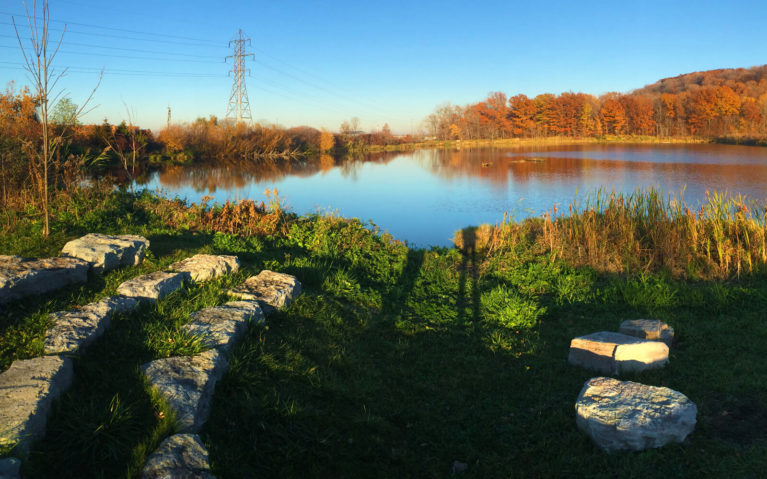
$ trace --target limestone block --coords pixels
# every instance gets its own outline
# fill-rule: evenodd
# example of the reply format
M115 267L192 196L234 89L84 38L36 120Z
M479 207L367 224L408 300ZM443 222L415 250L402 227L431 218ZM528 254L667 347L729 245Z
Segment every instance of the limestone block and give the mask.
M32 442L44 436L47 417L53 401L72 384L73 368L71 359L54 356L46 356L31 359L14 361L8 370L0 374L0 446L16 445L18 454L25 457Z
M668 388L651 386L629 381L619 381L612 378L599 377L588 380L581 391L575 404L577 425L602 449L609 452L621 450L641 450L660 447L670 442L681 442L693 431L696 423L697 406L683 394Z
M186 272L190 274L192 280L200 282L210 280L226 274L238 272L240 265L239 261L236 256L220 255L199 254L170 265L169 270L179 272Z
M568 359L569 364L590 369L607 374L618 374L643 371L643 370L662 367L668 362L669 349L663 342L644 340L618 333L610 332L598 332L592 334L576 338L571 341Z
M211 349L194 356L174 357L156 360L142 365L142 370L150 383L161 393L176 412L180 427L180 432L197 432L208 418L210 411L210 404L216 383L229 367L224 355L216 349Z
M257 275L249 278L242 284L229 291L230 295L246 300L254 301L258 301L265 313L284 308L294 301L302 293L302 288L300 283L294 276L265 270Z
M264 322L264 315L257 302L247 301L234 301L221 306L206 308L190 315L190 322L183 328L191 333L202 337L204 344L208 347L217 347L223 351L229 351L232 345L246 330L251 321L259 323Z
M104 331L109 325L111 317L115 314L135 309L139 302L136 298L121 296L112 296L76 309L58 312L51 314L54 324L52 328L48 330L44 345L45 354L54 354L64 352L79 352L102 335Z
M6 302L27 296L41 294L61 288L67 285L86 282L88 270L90 266L87 262L76 258L61 257L38 259L29 259L16 256L10 256L0 255L0 303Z
M658 320L644 319L639 319L635 320L626 320L621 323L619 333L643 339L663 342L670 348L674 337L674 329L670 327L667 323Z
M18 458L9 457L8 458L0 459L0 479L21 479L20 472L21 462Z
M140 264L143 260L146 250L149 246L149 241L144 237L133 235L123 235L115 236L91 233L66 243L61 254L65 256L80 258L90 263L95 272L101 272L124 266Z
M210 472L210 468L208 452L199 437L194 434L176 434L165 439L160 445L157 450L148 457L142 472L142 479L164 479L185 478L216 479Z
M158 271L151 273L142 275L122 283L117 289L117 293L124 296L153 301L160 299L181 288L185 281L189 280L189 273L171 273Z

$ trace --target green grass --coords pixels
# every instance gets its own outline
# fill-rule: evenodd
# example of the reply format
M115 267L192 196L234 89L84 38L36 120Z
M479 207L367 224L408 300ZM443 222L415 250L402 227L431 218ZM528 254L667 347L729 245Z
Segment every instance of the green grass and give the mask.
M198 340L180 332L191 312L227 301L224 290L265 268L297 275L305 292L291 307L268 317L265 325L252 327L231 353L229 371L217 386L211 416L202 433L216 477L339 477L449 477L454 460L469 464L463 477L760 477L767 466L767 366L763 359L767 348L767 276L756 274L725 281L684 281L664 272L623 275L603 273L540 256L520 242L516 249L483 261L453 249L415 250L368 232L360 223L311 216L295 222L287 235L242 238L235 235L170 231L150 215L135 209L136 221L112 215L95 231L135 231L150 235L152 253L143 265L91 277L87 284L50 294L33 304L13 303L0 314L0 360L4 370L13 358L39 355L48 312L83 304L112 293L119 282L198 252L237 254L244 264L241 273L200 285L192 285L150 306L116 317L105 334L75 361L75 384L57 403L48 422L48 432L24 465L24 477L135 477L150 452L175 429L173 417L161 399L149 391L138 369L142 363L157 358L200 351ZM584 382L594 375L566 363L570 338L599 330L616 330L623 319L654 317L671 323L678 336L666 368L624 377L649 384L668 386L689 396L699 406L698 425L687 441L647 452L604 454L575 425L573 405ZM3 242L0 253L18 252L10 245L27 243L26 250L56 252L67 238L81 234L74 226L36 247L32 239Z

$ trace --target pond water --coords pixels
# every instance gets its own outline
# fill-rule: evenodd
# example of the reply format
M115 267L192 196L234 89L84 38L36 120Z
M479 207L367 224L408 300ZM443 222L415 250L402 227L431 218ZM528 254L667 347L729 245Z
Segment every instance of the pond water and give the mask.
M197 203L207 194L217 202L243 199L266 200L264 189L277 188L281 199L296 213L323 212L370 220L396 238L417 246L449 245L454 232L466 226L500 222L507 211L517 219L543 214L556 204L561 212L577 197L581 200L598 189L626 193L656 187L667 193L684 193L684 200L693 207L704 199L707 190L746 195L754 200L767 201L767 148L707 144L703 145L592 145L526 148L482 148L451 150L424 150L402 153L377 154L354 160L334 160L328 156L284 164L175 167L152 173L142 186Z

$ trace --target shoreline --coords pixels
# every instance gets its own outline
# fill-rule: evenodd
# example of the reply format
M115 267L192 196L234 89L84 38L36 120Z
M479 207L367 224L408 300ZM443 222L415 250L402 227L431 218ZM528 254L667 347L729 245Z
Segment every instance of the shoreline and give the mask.
M392 145L371 145L366 148L366 153L408 151L422 149L476 147L524 147L547 146L561 146L599 144L696 144L717 143L716 139L709 139L689 136L681 137L666 137L627 135L607 135L599 137L566 137L560 136L537 138L476 139L468 140L430 140L421 142ZM722 144L740 144L734 142Z

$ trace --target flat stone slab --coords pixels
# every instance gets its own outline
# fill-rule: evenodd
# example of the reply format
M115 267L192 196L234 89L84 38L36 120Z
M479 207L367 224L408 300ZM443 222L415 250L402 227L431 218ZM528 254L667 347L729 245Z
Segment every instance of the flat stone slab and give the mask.
M142 275L127 281L118 286L117 291L118 295L153 301L160 299L181 288L185 281L189 280L189 273L173 273L158 271L151 273Z
M291 275L273 272L268 270L263 270L257 275L249 278L242 284L229 291L230 295L246 300L254 301L258 301L265 313L284 308L294 301L302 293L302 288L300 283L295 277Z
M639 319L635 320L626 320L621 323L619 333L647 340L660 341L671 347L674 336L674 330L666 323L659 320L645 319Z
M58 312L51 314L54 324L52 328L48 330L44 345L45 354L55 354L65 352L79 352L103 334L104 330L108 328L111 318L114 314L132 310L139 304L139 299L123 296L112 296L76 309Z
M58 289L71 284L83 283L87 281L90 264L77 258L57 257L53 258L33 259L12 256L0 255L0 303L18 299L26 296L41 294Z
M0 459L0 479L21 479L20 473L21 461L16 458L10 457L8 458Z
M210 280L229 273L235 273L239 270L240 264L237 256L220 255L198 254L170 265L169 270L179 272L186 272L190 274L192 280L200 282Z
M645 340L613 332L599 332L572 339L570 346L568 360L571 365L579 366L606 374L618 374L643 371L643 370L663 367L668 361L669 348L662 342Z
M95 272L102 272L122 266L139 265L143 260L150 243L146 238L134 235L124 235L114 236L95 233L91 233L66 243L61 253L64 256L79 258L90 263Z
M44 356L31 359L14 361L8 370L0 374L0 446L16 445L16 452L23 457L28 453L31 443L44 436L47 417L53 401L72 384L73 368L71 359L54 356Z
M180 432L198 432L210 414L210 404L216 383L222 376L228 368L228 364L223 354L216 349L211 349L194 356L174 357L156 360L142 365L142 370L150 383L160 392L176 412L180 427Z
M247 331L248 325L252 322L260 323L264 322L264 315L258 303L253 301L233 301L220 306L207 308L190 314L190 322L182 328L203 338L203 344L210 348L216 347L223 351L228 352L234 342Z
M169 437L162 442L156 451L149 456L142 471L142 479L161 479L186 478L215 479L210 470L209 455L207 450L198 436L194 434L177 434Z
M575 404L577 425L602 449L609 452L623 450L639 451L644 449L661 447L670 442L681 442L693 431L696 423L697 407L692 401L680 392L664 387L649 386L629 381L619 381L612 378L599 377L588 380L581 391Z

